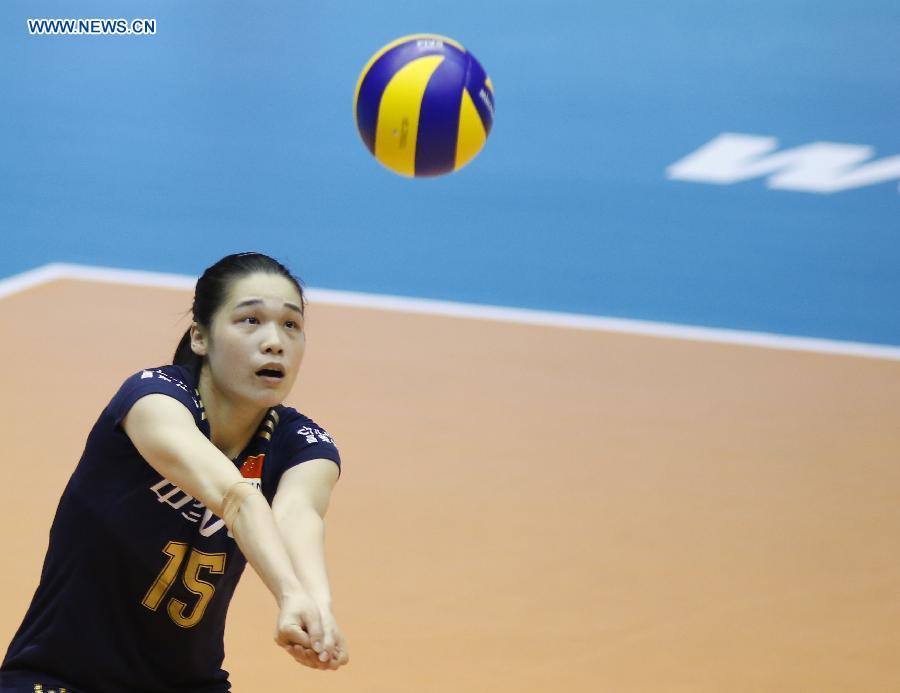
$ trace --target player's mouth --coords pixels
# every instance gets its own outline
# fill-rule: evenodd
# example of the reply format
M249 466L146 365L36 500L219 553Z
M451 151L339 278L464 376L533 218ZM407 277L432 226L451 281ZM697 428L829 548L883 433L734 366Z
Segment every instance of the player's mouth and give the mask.
M278 364L266 364L263 367L256 371L256 375L267 383L280 384L285 376L284 368Z

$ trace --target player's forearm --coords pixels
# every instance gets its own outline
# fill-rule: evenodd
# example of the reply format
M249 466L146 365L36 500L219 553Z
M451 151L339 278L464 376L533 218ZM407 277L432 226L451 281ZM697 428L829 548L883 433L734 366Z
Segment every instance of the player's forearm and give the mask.
M243 554L259 575L279 604L286 595L302 591L303 588L295 573L291 557L286 549L273 517L272 511L264 497L257 493L247 497L243 502L239 512L229 528Z
M325 558L325 528L323 518L311 507L292 510L289 514L281 514L276 516L278 527L291 560L295 573L307 593L322 607L331 608L332 600Z

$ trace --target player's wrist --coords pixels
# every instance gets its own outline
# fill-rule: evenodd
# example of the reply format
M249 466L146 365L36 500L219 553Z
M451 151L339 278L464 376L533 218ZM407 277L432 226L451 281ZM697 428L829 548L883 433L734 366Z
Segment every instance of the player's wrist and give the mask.
M322 598L312 594L312 599L323 616L327 615L333 617L333 606L330 598Z
M299 600L306 600L313 601L300 582L295 578L286 578L281 584L275 595L279 608L283 608L285 604Z

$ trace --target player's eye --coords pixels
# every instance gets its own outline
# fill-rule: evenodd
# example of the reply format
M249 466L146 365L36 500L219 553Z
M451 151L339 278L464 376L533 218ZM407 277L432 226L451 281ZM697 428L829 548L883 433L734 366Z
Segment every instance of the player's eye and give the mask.
M299 326L297 322L290 320L289 320L285 322L285 327L292 330L298 328Z
M243 318L242 318L241 322L254 325L259 323L258 319L254 316L248 316Z

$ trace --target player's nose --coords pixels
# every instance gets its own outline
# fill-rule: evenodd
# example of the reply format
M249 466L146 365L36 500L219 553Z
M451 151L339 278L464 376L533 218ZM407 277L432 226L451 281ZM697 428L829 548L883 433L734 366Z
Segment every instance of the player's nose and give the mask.
M269 354L282 354L284 349L282 340L276 325L270 321L261 333L261 338L260 347L263 352Z

